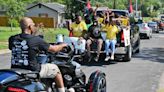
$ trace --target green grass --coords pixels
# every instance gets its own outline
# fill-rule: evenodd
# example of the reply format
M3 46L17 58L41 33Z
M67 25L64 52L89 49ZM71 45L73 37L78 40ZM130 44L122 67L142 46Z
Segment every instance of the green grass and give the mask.
M12 32L10 27L0 27L0 50L3 49L7 49L8 47L8 38L12 35L18 34L22 32L21 31L19 27L17 28L13 28ZM49 28L45 28L43 32L44 38L46 42L51 43L55 42L56 40L56 35L59 34L67 35L70 33L66 30L68 29L59 28L57 29Z
M67 29L48 29L43 32L44 34L44 38L47 42L52 43L56 41L56 35L58 34L62 34L68 36L69 33Z
M2 49L6 49L8 46L5 44L1 44L0 47L0 51Z
M0 27L0 42L4 42L8 41L8 38L12 35L14 35L20 33L20 28L13 28L11 32L11 28L9 27Z
M149 17L143 17L143 21L146 22L151 22L153 20L158 20L158 18L156 17L153 18Z
M148 22L152 20L152 18L148 17L143 17L143 20L144 22Z

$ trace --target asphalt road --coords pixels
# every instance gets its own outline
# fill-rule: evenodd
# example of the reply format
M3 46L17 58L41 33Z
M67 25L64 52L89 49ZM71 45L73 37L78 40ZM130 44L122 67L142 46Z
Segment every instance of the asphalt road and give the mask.
M146 39L142 40L141 41L141 50L139 54L134 55L131 61L129 62L119 62L116 64L103 63L103 61L101 61L97 63L90 63L83 65L82 64L82 68L88 78L93 71L98 70L105 72L107 81L107 92L156 92L160 79L161 76L164 71L164 32L159 32L161 33L157 34L154 33L152 38L149 40ZM0 69L9 68L10 66L10 54L3 54L5 55L0 55Z

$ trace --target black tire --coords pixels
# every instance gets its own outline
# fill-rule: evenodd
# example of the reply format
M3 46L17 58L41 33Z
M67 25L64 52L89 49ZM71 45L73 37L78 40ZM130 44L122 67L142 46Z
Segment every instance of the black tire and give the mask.
M135 53L139 53L140 51L140 37L137 42L137 51L136 49Z
M83 58L83 62L91 62L92 61L92 57L94 56L90 55L89 57L87 53L86 53Z
M88 92L107 92L106 89L106 79L104 75L102 73L101 75L97 77L97 80L90 82L89 86L89 90L91 90Z
M139 53L140 51L140 49L138 48L135 53Z
M156 31L156 33L159 33L159 31Z
M130 44L127 48L127 52L124 57L123 60L123 61L127 62L131 60L132 54L132 46Z
M147 39L150 39L150 36L147 36Z

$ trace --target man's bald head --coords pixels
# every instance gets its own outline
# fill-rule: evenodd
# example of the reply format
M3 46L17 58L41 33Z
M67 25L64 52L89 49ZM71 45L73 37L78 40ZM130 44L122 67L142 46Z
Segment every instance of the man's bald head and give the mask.
M29 29L30 24L31 25L34 25L34 23L32 19L27 17L23 17L25 18L22 18L20 22L20 26L22 30L22 32L23 32L28 29Z

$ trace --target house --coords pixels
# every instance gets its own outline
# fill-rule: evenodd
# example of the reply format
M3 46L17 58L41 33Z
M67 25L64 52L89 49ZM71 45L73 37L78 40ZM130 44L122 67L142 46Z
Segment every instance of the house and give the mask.
M54 26L52 27L57 27L62 23L64 22L65 10L65 5L64 5L57 3L36 3L38 4L33 4L28 6L27 9L27 13L26 11L25 16L30 17L34 17L49 18L53 18Z
M6 8L2 5L0 7L0 16L5 16L6 12Z

